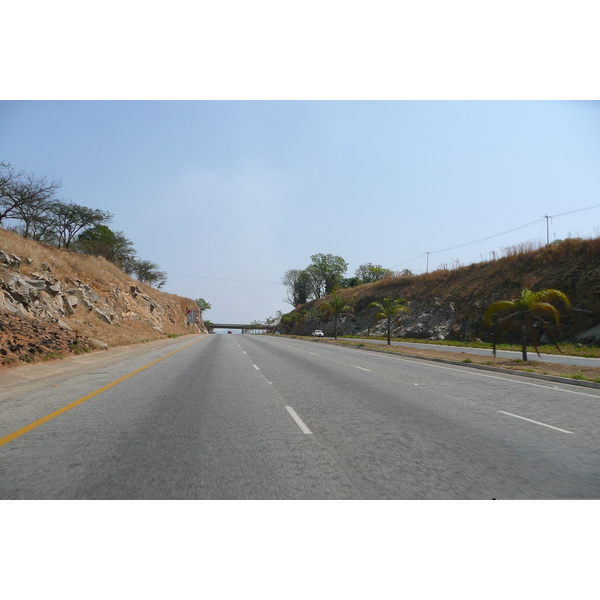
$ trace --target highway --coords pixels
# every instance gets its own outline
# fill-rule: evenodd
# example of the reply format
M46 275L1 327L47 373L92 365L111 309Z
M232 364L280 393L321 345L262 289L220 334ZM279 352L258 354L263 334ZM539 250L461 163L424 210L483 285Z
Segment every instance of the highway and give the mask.
M0 499L559 499L600 498L600 391L514 376L300 340L257 335L188 336L116 359L91 360L84 371L57 373L29 386L13 384L0 396Z

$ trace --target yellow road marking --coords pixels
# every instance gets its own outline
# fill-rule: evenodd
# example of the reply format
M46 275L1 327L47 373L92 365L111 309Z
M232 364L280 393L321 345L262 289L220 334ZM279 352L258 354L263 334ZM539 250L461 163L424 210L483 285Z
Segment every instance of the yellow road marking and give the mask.
M196 341L166 355L109 384L77 400L76 400L53 412L0 439L0 447L32 430L49 421L75 407L107 390L131 377L152 366L194 344L202 340L196 340Z

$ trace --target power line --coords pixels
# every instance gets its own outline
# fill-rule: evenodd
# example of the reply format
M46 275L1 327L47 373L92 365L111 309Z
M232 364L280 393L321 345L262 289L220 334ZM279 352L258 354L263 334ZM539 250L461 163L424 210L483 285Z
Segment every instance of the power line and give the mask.
M550 218L553 218L570 214L583 211L589 210L595 208L600 207L600 204L598 204L593 206L585 208L575 210L550 216Z
M475 244L508 234L523 228L528 227L545 219L548 224L548 219L575 213L600 207L600 203L589 207L584 208L553 215L546 215L534 221L507 231L474 241L449 248L433 251L426 252L415 258L405 262L392 266L391 269L414 261L427 255L428 259L430 254L439 253L461 248Z
M432 251L428 254L443 252L460 248L482 242L497 237L510 233L529 226L543 220L543 216L542 218L536 220L529 223L510 230L506 231L502 233L493 235L482 239L457 246L451 248L447 248L442 250Z
M419 256L409 260L402 263L400 263L391 267L392 269L397 267L402 266L409 263L419 259L420 258L424 257L427 253L424 253L420 255Z
M544 219L544 217L541 218L529 223L499 234L497 234L475 241L452 247L441 250L433 251L426 252L415 258L410 260L403 263L398 264L391 267L392 268L403 265L418 259L426 255L448 251L460 248L478 243L513 232L523 228L527 227Z
M429 255L461 248L505 235L532 225L545 219L547 224L548 219L562 216L592 209L600 207L600 203L599 204L584 208L553 215L546 215L529 223L520 226L510 230L471 242L448 248L439 250L426 252L414 258L392 266L392 269L415 261L425 256L429 257ZM241 280L225 278L218 278L183 274L167 273L169 275L209 280L245 283L251 283L272 284L281 285L281 282L249 280Z
M210 280L225 281L235 282L252 283L274 284L281 285L281 282L262 281L246 280L229 279L225 278L219 278L199 276L183 274L167 273L167 275L181 276L184 277L194 278Z

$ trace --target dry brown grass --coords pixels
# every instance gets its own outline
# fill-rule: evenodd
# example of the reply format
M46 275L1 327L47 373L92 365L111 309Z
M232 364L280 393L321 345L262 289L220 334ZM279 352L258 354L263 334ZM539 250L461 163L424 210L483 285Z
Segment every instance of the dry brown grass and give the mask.
M43 261L52 267L52 274L60 280L64 280L68 277L80 279L82 281L88 280L104 285L111 283L120 282L124 285L129 285L130 282L139 285L114 265L101 257L80 254L63 249L59 249L24 238L14 233L0 229L0 248L11 254L22 257L27 257L35 261L30 265L22 263L20 271L27 275L40 270L40 265Z
M370 295L380 297L387 295L404 296L414 299L424 296L434 296L444 300L468 300L477 296L486 297L497 295L507 298L517 294L523 287L542 288L555 287L567 293L576 294L576 284L582 277L586 280L595 279L600 271L600 238L586 239L571 239L539 248L534 244L524 244L510 248L506 256L497 260L473 264L452 269L440 269L423 275L385 279L365 286L360 286L352 295L358 300ZM598 284L593 291L600 291Z
M68 322L74 331L86 337L99 339L113 346L117 346L144 341L163 339L170 334L182 335L191 332L185 322L186 308L195 308L195 302L191 299L159 291L130 277L104 258L80 254L63 249L59 249L26 239L16 234L0 228L0 248L9 254L33 259L33 263L22 262L20 272L27 276L40 271L42 262L49 264L52 270L52 275L63 282L69 279L77 279L89 286L102 298L110 304L114 299L114 289L128 290L133 285L160 304L175 321L175 324L166 319L161 333L148 322L132 319L125 320L117 325L109 325L92 316L82 305L77 307L74 314L68 318Z
M578 239L569 239L542 247L533 242L505 248L503 258L452 268L439 269L423 275L389 277L373 283L338 291L346 299L354 301L356 315L365 311L370 303L385 298L405 298L410 301L439 299L443 303L452 301L456 310L456 323L468 319L477 328L472 332L481 338L490 332L483 327L482 320L484 309L495 301L516 298L525 286L535 291L546 288L557 289L567 294L576 310L561 319L566 337L600 323L600 238ZM315 300L299 308L308 309L319 305L323 300Z

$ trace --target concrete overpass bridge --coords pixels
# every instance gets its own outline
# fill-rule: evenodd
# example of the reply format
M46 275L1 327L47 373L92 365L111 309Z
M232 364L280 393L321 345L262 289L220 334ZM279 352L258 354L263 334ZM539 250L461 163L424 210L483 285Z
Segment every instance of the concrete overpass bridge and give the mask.
M237 329L241 329L243 334L252 331L267 331L271 328L269 326L261 324L253 324L219 323L211 323L210 326L211 329L225 329L230 330Z

